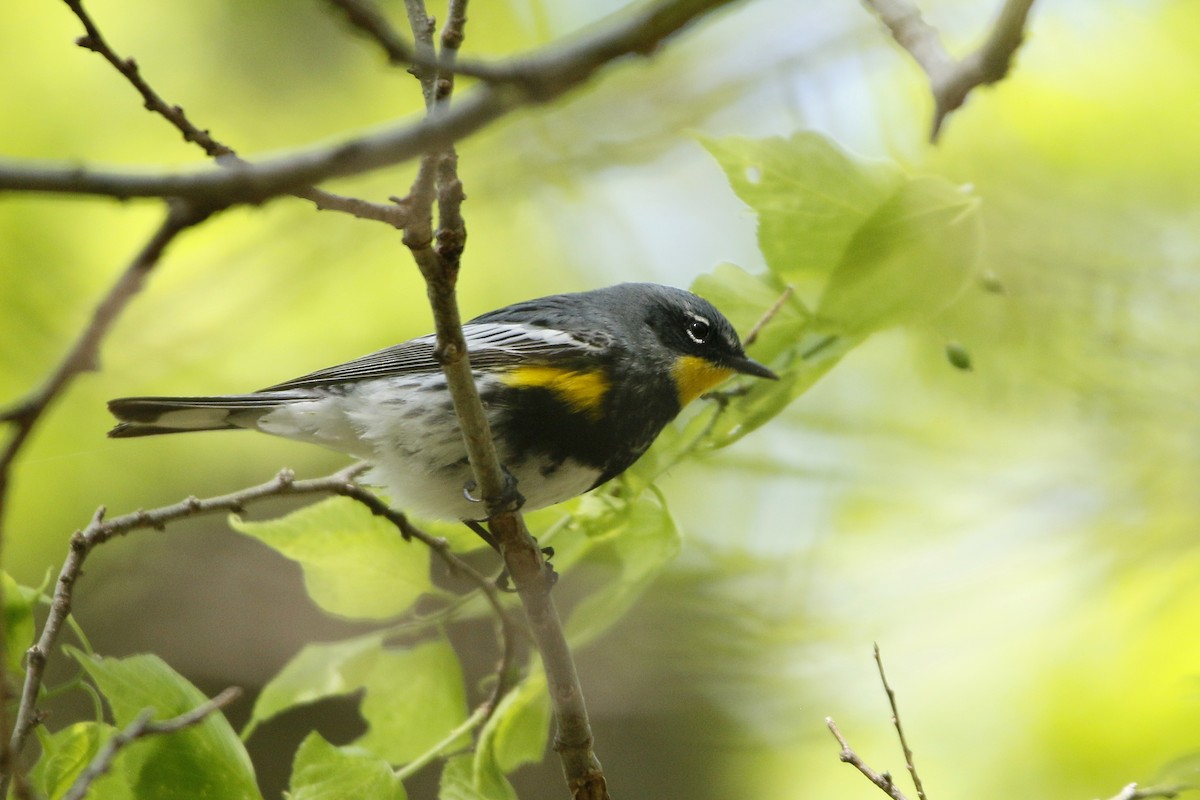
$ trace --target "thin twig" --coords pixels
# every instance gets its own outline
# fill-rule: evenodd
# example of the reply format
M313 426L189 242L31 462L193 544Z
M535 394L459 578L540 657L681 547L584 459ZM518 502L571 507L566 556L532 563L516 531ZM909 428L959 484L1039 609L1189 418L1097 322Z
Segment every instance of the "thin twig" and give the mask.
M152 720L153 709L145 710L131 723L111 737L82 772L63 796L63 800L83 800L94 782L106 773L121 750L136 740L150 736L174 733L196 725L218 710L226 706L241 695L241 690L236 687L230 687L211 699L184 714L158 722Z
M233 148L213 137L209 130L200 128L191 121L181 106L168 103L145 79L139 66L133 58L123 58L109 44L95 21L83 6L82 0L63 0L83 25L86 33L75 41L78 45L99 55L112 65L133 87L141 96L146 109L161 116L181 133L186 141L195 143L222 166L249 166L247 162L237 156ZM386 223L401 230L407 222L407 211L402 205L377 203L337 194L312 186L295 188L291 193L298 198L309 200L320 210L331 210L346 213L358 218Z
M418 59L420 63L413 63L409 71L420 83L427 111L432 112L438 100L435 86L439 70L435 66L431 66L436 60L436 52L433 40L436 21L428 15L423 0L405 0L404 4L409 23L414 39L413 53Z
M876 662L881 682L887 696L892 713L892 719L905 759L906 765L914 784L919 800L927 800L922 783L914 763L912 751L907 741L902 725L897 705L895 693L889 684L886 677L878 643L874 643L874 658Z
M239 512L252 503L273 497L312 494L337 494L356 501L393 524L405 539L415 539L430 548L454 573L465 576L480 589L497 616L502 655L497 669L498 685L488 703L490 713L510 687L508 681L514 657L512 643L518 634L493 582L453 554L445 540L431 535L415 526L401 513L390 508L377 497L352 481L367 465L356 464L323 478L296 480L291 470L283 470L275 478L260 485L223 495L203 499L191 497L177 503L151 510L143 510L106 520L104 508L98 509L89 524L72 536L68 555L59 574L47 619L37 642L28 650L26 677L17 719L9 746L15 758L23 749L29 736L40 721L36 706L48 657L71 610L74 585L82 573L84 562L95 547L112 539L140 529L163 529L169 523L185 518L223 512Z
M936 28L925 21L916 5L908 0L863 0L879 17L888 28L896 42L909 53L927 75L935 105L930 136L930 142L936 142L947 115L961 106L976 87L996 83L1008 75L1014 55L1024 40L1027 19L1034 0L1005 0L984 44L960 60L956 60L946 49Z
M368 0L327 0L329 4L343 12L350 23L360 31L375 41L385 52L390 63L397 65L408 65L413 63L415 56L413 47L401 37L381 11Z
M747 348L754 344L763 328L775 317L794 293L794 286L789 284L773 304L758 320L744 338L743 346Z
M651 54L664 40L697 19L733 0L668 0L610 18L585 35L508 62L503 68L522 80L509 83L481 83L443 112L418 122L406 122L375 133L359 135L331 145L321 145L249 165L176 174L113 171L60 164L0 159L0 190L101 195L116 197L178 197L223 205L258 203L332 178L349 176L400 163L460 140L517 109L556 98L587 81L601 68L626 56Z
M840 731L831 716L825 719L828 728L841 747L840 760L853 766L862 774L882 791L895 800L908 800L902 792L894 783L889 773L878 773L865 763L851 747Z

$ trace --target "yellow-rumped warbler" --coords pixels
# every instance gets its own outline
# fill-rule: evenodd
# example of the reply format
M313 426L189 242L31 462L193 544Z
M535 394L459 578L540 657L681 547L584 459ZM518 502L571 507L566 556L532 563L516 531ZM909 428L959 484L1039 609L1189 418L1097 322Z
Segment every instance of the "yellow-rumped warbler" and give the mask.
M706 300L684 290L649 283L630 283L581 293L555 295L518 303L481 315L463 326L470 362L502 462L513 475L528 511L557 503L601 485L631 466L686 404L736 373L775 379L771 370L747 357L732 324ZM486 515L465 489L473 478L445 379L434 354L437 339L430 334L251 394L195 397L137 397L111 400L108 408L121 421L108 435L117 438L189 431L247 428L324 446L369 461L374 468L365 480L384 488L397 508L436 518L470 520Z

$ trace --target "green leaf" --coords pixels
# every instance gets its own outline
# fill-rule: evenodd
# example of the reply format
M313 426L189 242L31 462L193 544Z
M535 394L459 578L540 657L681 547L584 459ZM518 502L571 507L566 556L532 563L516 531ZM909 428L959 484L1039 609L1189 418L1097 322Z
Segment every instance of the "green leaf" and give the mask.
M332 498L300 509L282 518L260 522L249 522L233 516L230 523L234 529L258 539L301 565L308 593L319 606L332 614L357 619L381 619L395 617L409 608L421 594L432 589L429 574L430 553L426 548L405 542L391 523L374 515L362 505L346 498Z
M590 641L607 629L620 618L658 575L662 568L676 556L680 547L679 533L670 514L656 493L647 491L626 504L622 514L615 516L602 506L590 519L584 505L577 522L587 535L603 538L613 548L620 564L620 574L610 578L600 590L583 599L574 610L565 626L568 638L576 648ZM601 496L596 498L593 507L613 500Z
M538 671L506 694L480 733L478 750L489 749L500 772L509 773L523 764L539 762L544 755L549 733L551 711L544 672Z
M780 374L779 382L742 379L727 386L722 407L701 412L683 431L667 432L633 472L643 480L655 477L691 450L724 447L765 423L811 386L869 334L884 327L929 318L954 301L971 280L981 241L976 200L940 176L910 176L896 164L852 157L819 134L801 133L791 138L706 140L705 145L724 168L735 191L759 216L759 245L772 272L758 277L727 264L700 278L692 288L726 312L743 333L779 298L785 284L801 282L800 289L817 297L815 313L793 297L766 325L749 353Z
M487 757L481 765L476 757L469 755L461 755L449 759L443 768L439 790L439 800L519 800L515 791L504 776L496 769L494 761Z
M277 675L269 681L257 698L250 718L241 736L246 740L259 724L293 707L310 703L328 697L348 694L363 687L370 672L383 649L384 633L373 633L367 635L331 643L316 643L307 645L283 667Z
M800 132L787 139L777 137L759 140L736 137L703 140L703 144L723 168L735 193L758 214L758 243L768 266L787 283L821 278L835 269L857 231L904 181L904 171L890 162L869 160L849 155L830 140L814 132Z
M219 798L231 800L260 797L249 756L223 714L213 712L198 724L174 733L152 736L133 743L118 756L131 780L134 795L139 798L168 797L178 800L193 798ZM155 655L137 655L122 659L90 656L72 649L72 654L90 676L110 706L117 727L124 728L146 709L153 709L153 720L166 720L193 710L208 698Z
M403 784L385 761L351 747L338 748L330 744L314 731L307 736L298 749L294 760L288 800L345 800L349 798L364 800L405 800L406 794Z
M68 791L78 777L97 754L102 746L116 731L114 727L98 722L79 722L51 734L39 736L42 753L30 776L34 789L49 800L58 800ZM126 760L118 757L105 775L93 782L90 796L107 798L105 800L133 800L134 796L129 784L130 777L125 769Z
M839 331L861 334L934 315L956 299L972 278L978 255L980 234L976 200L941 177L925 176L906 181L858 230L818 302L817 315Z
M24 675L23 661L27 649L33 643L36 632L33 610L37 599L37 591L20 585L7 573L2 573L4 600L5 641L7 645L7 670L14 675Z
M407 763L443 740L467 718L466 695L461 668L456 654L448 643L438 640L403 650L386 650L379 653L364 678L363 684L366 690L360 711L370 729L355 744L394 764ZM464 731L461 745L469 744L469 735Z

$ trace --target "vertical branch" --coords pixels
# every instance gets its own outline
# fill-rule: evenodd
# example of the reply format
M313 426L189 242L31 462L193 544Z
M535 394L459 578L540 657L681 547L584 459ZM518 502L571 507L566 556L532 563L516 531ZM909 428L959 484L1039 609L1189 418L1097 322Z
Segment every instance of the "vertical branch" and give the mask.
M896 695L886 678L879 646L876 642L874 646L874 658L876 662L881 683L887 696L892 715L892 720L905 759L906 767L913 781L919 800L927 800L922 782L914 763L913 753L905 735L897 705Z
M579 680L551 592L552 575L518 511L522 499L500 462L472 372L456 299L456 287L466 235L461 206L465 196L457 172L457 157L452 145L425 154L408 198L413 220L403 237L423 275L435 321L438 344L435 352L445 374L475 478L477 494L485 504L489 526L518 592L545 671L556 724L555 744L572 797L581 800L609 800L606 781L593 747L594 741ZM430 118L447 109L453 88L453 75L417 64L410 70L420 79ZM419 58L433 60L433 24L426 14L422 0L405 0ZM453 64L466 20L466 0L452 0L446 25L441 34L442 61ZM438 208L438 229L433 232L432 211L435 200Z

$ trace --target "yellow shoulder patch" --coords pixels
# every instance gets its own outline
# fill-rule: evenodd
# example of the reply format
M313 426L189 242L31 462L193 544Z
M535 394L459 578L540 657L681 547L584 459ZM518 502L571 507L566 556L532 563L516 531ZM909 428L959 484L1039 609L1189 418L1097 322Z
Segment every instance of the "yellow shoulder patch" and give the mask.
M681 356L676 361L672 370L681 408L698 397L721 383L734 374L735 370L715 365L702 358L695 356Z
M603 414L603 400L610 386L609 378L603 370L579 371L544 365L528 365L515 368L502 375L501 379L506 385L517 388L528 388L539 387L547 389L556 395L573 411L585 414L593 419L597 419Z

